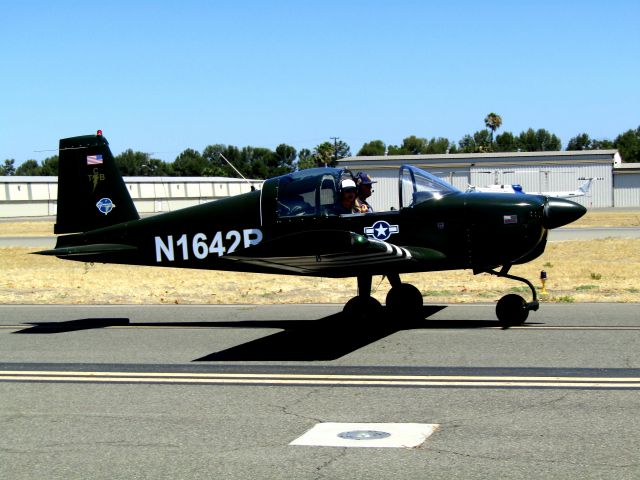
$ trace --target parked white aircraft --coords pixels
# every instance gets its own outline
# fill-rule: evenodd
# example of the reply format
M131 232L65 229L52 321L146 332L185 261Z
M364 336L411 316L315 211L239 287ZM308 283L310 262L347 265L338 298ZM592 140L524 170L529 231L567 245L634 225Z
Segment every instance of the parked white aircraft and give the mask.
M527 193L541 195L558 198L567 198L583 196L588 192L594 179L593 177L591 178L581 178L578 180L586 180L582 185L575 190L571 191L531 192L525 192ZM524 193L522 186L519 184L513 184L509 185L493 185L485 187L480 187L469 185L467 192L500 193Z

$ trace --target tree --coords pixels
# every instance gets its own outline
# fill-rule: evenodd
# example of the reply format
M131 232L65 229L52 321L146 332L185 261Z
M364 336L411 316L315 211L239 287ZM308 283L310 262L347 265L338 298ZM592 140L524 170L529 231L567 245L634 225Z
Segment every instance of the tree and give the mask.
M484 153L492 151L493 139L492 137L493 133L486 129L475 132L473 136L476 147L476 152Z
M471 135L467 134L459 141L459 147L461 152L464 153L472 153L476 151L476 146L474 138Z
M241 161L241 156L239 150L235 147L231 147L221 144L214 144L206 147L203 151L202 156L206 164L202 171L203 176L237 177L237 174L234 170L224 159L227 158L245 177L248 173L246 166ZM223 159L221 155L225 157Z
M536 132L536 138L541 151L557 151L561 150L562 143L560 138L544 129L538 129Z
M588 134L582 133L570 139L567 145L566 151L576 151L587 150L591 149L591 140Z
M390 145L388 149L388 155L411 155L426 154L428 150L428 141L426 138L418 137L412 134L411 136L404 138L401 146Z
M613 143L614 147L618 149L624 162L633 163L640 162L640 126L636 129L631 129L619 135L616 138Z
M358 152L357 155L360 156L381 156L385 155L386 147L385 143L381 140L374 140L364 144Z
M59 159L58 154L50 157L45 158L42 163L40 175L47 176L58 176L58 169Z
M148 153L141 152L128 149L115 157L115 161L120 173L124 176L153 176L164 175L168 173L168 168L160 159L152 159Z
M459 142L459 146L462 153L474 153L491 151L491 143L489 130L486 129L475 132L472 136L468 134L463 137Z
M484 118L485 125L491 132L490 145L493 146L494 137L494 133L502 124L502 118L498 115L492 112Z
M277 146L275 152L275 156L277 163L275 166L274 173L277 175L281 175L292 172L295 170L294 163L297 157L297 153L296 149L292 146L283 143Z
M495 150L499 152L513 152L517 151L516 141L514 135L510 132L506 131L496 136L495 141Z
M531 127L525 132L521 132L516 139L516 146L521 151L533 152L536 151L556 151L561 149L561 141L557 136L544 129L539 129L535 132Z
M297 170L301 170L317 166L315 162L315 158L310 150L306 148L302 148L298 154L298 161L296 167Z
M341 140L335 142L333 146L334 152L333 150L334 159L340 159L345 158L351 156L350 146L345 142Z
M11 176L15 174L15 160L13 159L5 159L4 164L5 165L0 166L0 176Z
M243 148L241 152L242 162L248 166L249 175L253 178L265 179L275 175L280 175L278 168L278 161L274 152L268 148L247 146Z
M189 148L180 153L173 163L172 168L175 176L201 176L208 165L206 161L199 152Z
M427 138L417 137L413 135L403 139L403 142L401 146L391 145L388 148L388 155L408 155L431 154L437 154L454 153L458 150L455 144L445 137L434 137L429 140Z
M614 149L615 148L614 143L613 141L604 139L602 140L598 140L594 139L591 143L591 149L594 150Z
M442 137L435 138L435 137L430 140L429 141L426 149L426 153L431 154L444 154L449 153L453 150L455 150L455 145L446 138Z
M15 174L17 176L36 176L41 175L41 168L36 160L31 159L24 162L16 169Z
M321 144L317 145L314 150L313 155L315 158L315 166L335 166L334 153L334 145L328 141Z

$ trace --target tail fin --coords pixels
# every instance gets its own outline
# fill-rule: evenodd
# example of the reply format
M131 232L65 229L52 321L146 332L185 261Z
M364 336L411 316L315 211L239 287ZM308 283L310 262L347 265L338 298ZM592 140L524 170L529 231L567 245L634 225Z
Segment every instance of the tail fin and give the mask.
M591 186L593 179L594 178L588 178L586 182L577 189L584 194L588 193L589 190Z
M79 136L60 140L59 153L57 220L53 230L55 234L81 232L139 219L139 216L109 148L107 139L99 132L95 135Z

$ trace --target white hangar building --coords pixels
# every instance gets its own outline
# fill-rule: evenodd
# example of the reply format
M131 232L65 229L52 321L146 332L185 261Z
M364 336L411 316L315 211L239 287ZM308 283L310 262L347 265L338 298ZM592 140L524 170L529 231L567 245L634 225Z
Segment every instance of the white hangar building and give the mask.
M124 177L123 179L139 213L147 214L170 211L247 192L253 187L261 188L262 180L245 181L241 179L221 177ZM39 176L0 176L0 218L11 217L52 216L57 214L57 177Z
M399 167L404 164L416 166L433 174L462 190L466 190L471 185L481 187L497 184L520 184L525 192L574 191L589 178L595 178L587 195L571 199L589 208L626 207L640 207L640 164L623 164L618 150L591 150L585 151L521 152L384 156L354 156L338 160L338 167L350 169L354 174L364 170L377 182L370 202L376 210L383 210L392 207L397 208Z

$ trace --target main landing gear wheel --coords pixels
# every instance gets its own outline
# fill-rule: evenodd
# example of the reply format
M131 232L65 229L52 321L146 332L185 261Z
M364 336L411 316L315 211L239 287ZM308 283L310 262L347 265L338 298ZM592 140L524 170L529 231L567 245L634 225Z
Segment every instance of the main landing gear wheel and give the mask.
M423 298L419 289L412 285L407 283L402 283L394 285L386 296L386 304L387 308L395 312L405 315L416 317L422 312L423 306Z
M496 306L496 314L500 323L506 326L519 325L525 323L528 317L529 311L528 305L524 298L515 294L509 294L502 297L498 302Z
M371 296L371 291L372 275L363 275L357 277L358 287L358 295L349 300L345 305L343 309L343 314L356 322L368 320L378 320L382 311L382 306L379 301Z
M369 319L373 319L380 314L382 310L382 306L378 300L370 296L357 296L350 299L345 305L342 312L348 317L356 321L363 321Z

